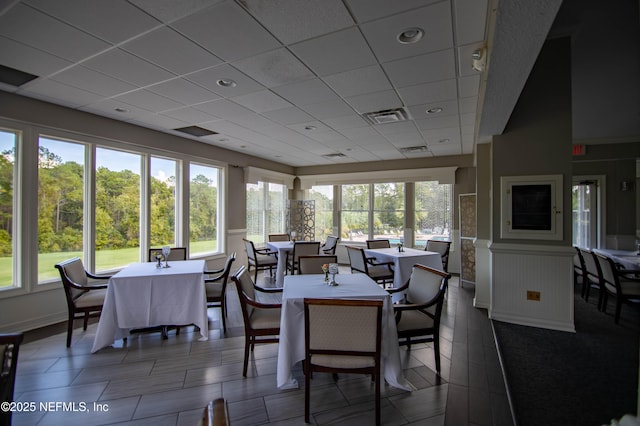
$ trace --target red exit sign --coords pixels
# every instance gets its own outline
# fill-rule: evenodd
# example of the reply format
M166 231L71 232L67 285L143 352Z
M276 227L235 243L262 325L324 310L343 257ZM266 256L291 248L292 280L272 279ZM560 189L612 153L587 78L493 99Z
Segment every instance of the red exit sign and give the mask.
M584 145L573 145L572 152L572 153L574 156L585 155L586 153L586 146Z

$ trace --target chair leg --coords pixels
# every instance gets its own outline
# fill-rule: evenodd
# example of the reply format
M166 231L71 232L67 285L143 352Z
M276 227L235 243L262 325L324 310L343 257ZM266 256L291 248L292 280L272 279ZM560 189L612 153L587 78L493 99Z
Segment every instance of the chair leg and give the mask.
M380 405L381 405L380 401L381 393L381 383L380 370L379 368L375 375L375 422L376 426L380 426L381 422L381 409Z
M83 323L83 330L86 331L87 329L89 317L89 312L85 312Z
M438 335L434 335L434 352L435 356L436 372L439 374L441 370L440 347L439 349L439 337Z
M250 337L246 335L245 340L244 360L243 369L243 377L246 377L247 375L248 363L249 357Z
M310 417L310 385L311 387L310 380L310 371L306 371L309 369L305 367L304 375L305 373L305 423L309 423Z
M620 323L619 322L621 312L622 302L622 301L618 294L618 297L616 297L616 308L614 322L616 324Z
M224 296L221 301L221 307L220 305L221 312L220 312L222 320L223 326L223 330L226 335L226 319L225 321L226 313L226 305L224 301Z
M71 346L72 337L73 327L74 318L72 314L70 314L69 317L68 322L67 337L67 341L66 346L69 347Z

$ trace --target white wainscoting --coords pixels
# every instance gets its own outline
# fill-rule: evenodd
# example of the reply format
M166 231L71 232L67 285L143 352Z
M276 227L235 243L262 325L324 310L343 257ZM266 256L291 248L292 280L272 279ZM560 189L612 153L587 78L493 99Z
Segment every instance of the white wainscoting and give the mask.
M232 266L231 275L242 265L247 265L247 257L243 239L246 238L246 228L244 229L229 229L227 232L227 253L236 252L236 260Z
M530 326L571 332L575 332L574 318L573 261L574 249L569 246L549 246L499 243L491 245L492 269L491 303L489 314L490 319ZM540 301L527 300L527 291L538 291L541 295Z

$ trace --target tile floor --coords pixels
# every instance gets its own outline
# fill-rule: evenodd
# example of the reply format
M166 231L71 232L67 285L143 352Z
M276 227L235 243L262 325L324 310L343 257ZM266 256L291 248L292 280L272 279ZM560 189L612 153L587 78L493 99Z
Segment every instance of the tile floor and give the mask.
M228 401L231 424L236 425L275 424L280 425L304 424L304 390L278 390L275 385L277 344L258 345L251 359L247 378L241 377L244 345L242 319L234 286L230 283L228 295L229 312L226 336L221 335L220 309L210 308L210 340L199 343L192 327L183 328L179 337L171 331L168 340L161 340L159 333L133 335L123 348L123 342L94 354L90 353L96 326L91 324L87 331L75 330L72 348L66 349L64 324L28 333L20 350L15 393L15 401L36 403L36 411L14 414L13 425L196 425L207 402L222 396ZM383 386L382 423L388 425L513 425L507 397L490 324L485 311L472 308L473 288L468 285L461 289L455 276L451 281L443 314L441 331L442 371L441 378L434 371L434 358L431 344L414 345L409 352L402 346L401 355L405 375L417 390L409 393L389 386ZM311 396L312 424L373 424L373 388L369 379L361 376L340 376L336 383L330 375L316 374L313 379ZM305 381L299 365L294 374L300 384ZM260 275L259 284L268 285L268 279ZM48 410L41 409L40 402L46 402Z

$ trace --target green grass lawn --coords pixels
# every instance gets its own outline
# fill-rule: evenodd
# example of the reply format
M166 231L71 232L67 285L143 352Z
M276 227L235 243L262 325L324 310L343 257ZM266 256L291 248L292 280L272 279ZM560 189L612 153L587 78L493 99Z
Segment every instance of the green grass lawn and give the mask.
M140 261L139 256L139 248L125 248L127 249L105 250L96 253L96 263L98 271L118 269L131 263ZM82 257L82 252L72 252L48 253L38 255L38 273L39 281L45 281L59 278L59 274L54 265L59 262L75 256ZM12 257L0 257L0 288L3 288L12 286ZM190 250L191 256L213 251L217 244L215 239L210 241L199 241L190 244Z

